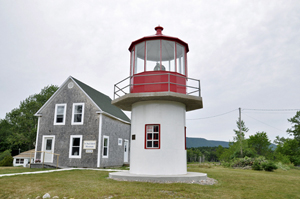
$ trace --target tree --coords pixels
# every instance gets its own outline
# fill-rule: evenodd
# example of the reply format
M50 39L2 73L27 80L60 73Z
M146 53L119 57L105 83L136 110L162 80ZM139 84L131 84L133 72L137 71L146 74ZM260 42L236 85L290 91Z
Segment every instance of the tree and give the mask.
M0 151L4 151L10 147L10 143L9 145L7 138L9 135L10 130L11 126L5 119L1 119L0 122Z
M37 117L33 115L41 108L41 107L54 93L58 88L57 86L51 85L43 88L39 94L35 94L30 96L20 103L19 107L12 110L11 112L7 113L5 119L1 120L0 127L0 135L4 135L5 143L9 145L10 149L16 149L21 148L21 150L28 150L33 148L33 141L34 143L36 138L37 124Z
M250 135L248 141L248 147L252 148L256 151L258 155L262 155L265 156L269 153L271 149L270 148L271 143L269 139L268 141L268 137L266 133L267 132L258 132L254 135Z
M287 129L287 132L291 135L293 135L295 139L299 142L299 146L300 144L300 111L297 111L296 115L293 117L287 120L293 124L293 126L291 128Z
M239 145L241 157L243 157L243 148L244 150L247 146L247 141L245 139L245 133L249 131L249 130L245 125L244 121L242 119L241 121L241 125L238 120L236 123L237 123L238 130L233 129L235 130L234 131L236 135L234 138L234 142L235 141L240 144Z

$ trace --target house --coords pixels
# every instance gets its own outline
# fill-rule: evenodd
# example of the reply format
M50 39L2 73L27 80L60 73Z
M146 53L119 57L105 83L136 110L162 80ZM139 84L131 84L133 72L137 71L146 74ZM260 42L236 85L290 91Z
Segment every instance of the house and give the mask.
M30 159L31 159L31 163L33 163L34 157L35 149L31 149L33 150L26 151L19 154L15 156L13 156L13 166L21 166L25 167L30 163Z
M58 166L73 167L106 167L121 166L124 164L129 164L130 126L130 119L126 116L122 110L111 104L111 99L107 96L76 79L70 76L41 108L35 115L38 117L38 126L37 130L35 160L40 160L46 163L55 164L58 162Z

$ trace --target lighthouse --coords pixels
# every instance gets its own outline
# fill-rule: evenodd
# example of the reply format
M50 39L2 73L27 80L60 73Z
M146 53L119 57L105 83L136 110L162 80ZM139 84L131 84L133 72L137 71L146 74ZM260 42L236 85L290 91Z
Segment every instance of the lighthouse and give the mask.
M169 36L163 34L163 27L157 25L155 35L146 36L132 42L129 47L130 55L130 75L125 79L115 84L113 105L127 111L131 111L130 170L126 175L139 176L183 176L188 174L187 169L186 144L186 112L203 108L202 99L200 89L200 81L189 77L187 63L187 54L189 50L188 44L178 38Z

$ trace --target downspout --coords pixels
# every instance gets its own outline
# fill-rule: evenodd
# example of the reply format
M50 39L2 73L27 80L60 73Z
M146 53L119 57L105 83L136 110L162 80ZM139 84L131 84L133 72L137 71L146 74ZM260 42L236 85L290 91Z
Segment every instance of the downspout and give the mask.
M103 118L102 114L103 116L102 112L101 113L100 111L96 113L99 114L99 127L98 142L98 152L97 161L97 165L98 169L100 167L101 159L101 146L102 130L102 118Z

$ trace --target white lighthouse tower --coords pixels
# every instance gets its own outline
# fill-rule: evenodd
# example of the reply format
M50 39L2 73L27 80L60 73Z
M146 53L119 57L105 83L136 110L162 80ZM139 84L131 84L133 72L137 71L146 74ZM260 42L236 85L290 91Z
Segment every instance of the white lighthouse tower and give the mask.
M189 78L187 74L187 54L189 50L188 44L178 38L162 35L163 27L159 26L155 28L157 34L144 37L132 42L129 48L131 54L130 67L130 76L115 85L115 97L112 104L126 111L131 111L131 129L130 170L127 175L140 176L168 176L187 175L186 140L186 111L200 109L203 107L202 100L200 93L200 81L198 80Z

